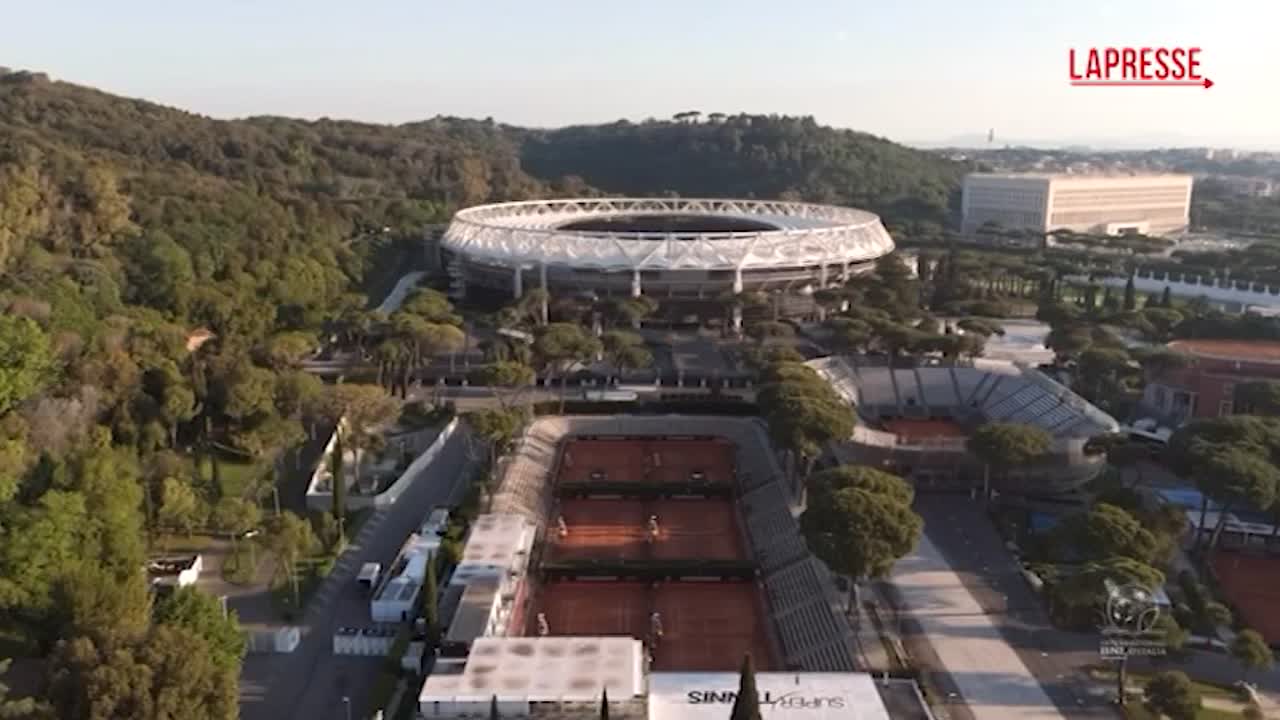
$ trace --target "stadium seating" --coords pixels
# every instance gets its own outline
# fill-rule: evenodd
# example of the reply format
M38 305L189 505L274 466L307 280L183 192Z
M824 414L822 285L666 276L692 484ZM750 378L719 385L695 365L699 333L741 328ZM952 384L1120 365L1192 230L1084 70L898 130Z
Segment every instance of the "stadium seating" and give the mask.
M809 364L833 385L839 394L856 406L859 415L870 421L895 418L933 418L950 417L959 421L1018 422L1040 426L1058 438L1086 437L1118 430L1118 424L1111 418L1047 376L1032 368L994 361L980 362L977 367L915 367L906 369L859 365L855 358L832 357L813 361Z

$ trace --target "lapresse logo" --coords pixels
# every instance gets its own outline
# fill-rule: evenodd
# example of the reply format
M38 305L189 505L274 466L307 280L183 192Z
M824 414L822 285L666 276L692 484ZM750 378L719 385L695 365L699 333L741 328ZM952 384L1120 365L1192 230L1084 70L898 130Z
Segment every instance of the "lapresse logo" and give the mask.
M1069 48L1068 53L1069 80L1072 86L1090 87L1181 86L1210 88L1215 83L1203 74L1200 47L1173 47L1109 47Z
M788 709L844 709L846 700L840 696L809 696L794 692L776 696L766 691L759 694L760 706L770 706ZM688 704L732 704L736 699L737 691L694 690L687 693Z

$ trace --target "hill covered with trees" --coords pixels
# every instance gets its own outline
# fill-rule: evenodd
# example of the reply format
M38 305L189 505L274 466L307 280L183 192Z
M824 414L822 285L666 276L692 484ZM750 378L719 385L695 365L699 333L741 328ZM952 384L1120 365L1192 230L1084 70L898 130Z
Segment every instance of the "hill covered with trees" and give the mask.
M639 124L623 121L605 125L581 126L523 134L522 157L527 170L541 177L579 176L587 184L609 193L647 195L668 192L684 196L783 198L849 205L878 212L892 225L902 227L914 223L930 223L939 232L953 207L958 207L958 189L965 166L864 133L821 126L810 117L713 114L704 122L689 116L674 122L647 121Z

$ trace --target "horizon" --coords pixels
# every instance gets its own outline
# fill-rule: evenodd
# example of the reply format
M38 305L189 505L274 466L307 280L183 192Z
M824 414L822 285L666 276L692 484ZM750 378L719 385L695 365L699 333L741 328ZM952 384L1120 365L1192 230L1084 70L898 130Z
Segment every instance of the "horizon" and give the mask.
M396 125L441 116L469 117L536 129L665 118L682 111L812 116L821 124L857 130L912 146L982 148L987 131L995 129L996 146L1119 149L1182 147L1278 148L1280 141L1270 119L1280 114L1280 99L1266 92L1280 65L1267 51L1269 30L1280 21L1280 6L1260 1L1236 4L1229 16L1201 17L1200 3L1141 1L1117 8L1102 0L1079 2L1070 16L1008 0L958 7L936 0L904 7L851 7L833 0L812 0L781 15L763 0L695 5L658 0L639 14L610 7L582 13L571 0L547 8L508 4L503 11L461 7L424 8L397 0L357 9L329 0L308 4L308 12L238 3L154 13L142 4L106 7L74 0L66 7L23 6L0 32L1 64L220 119L270 115L309 119L325 117ZM1214 88L1078 88L1066 84L1068 49L1106 45L1200 45L1203 71ZM37 37L29 27L59 27L55 37Z

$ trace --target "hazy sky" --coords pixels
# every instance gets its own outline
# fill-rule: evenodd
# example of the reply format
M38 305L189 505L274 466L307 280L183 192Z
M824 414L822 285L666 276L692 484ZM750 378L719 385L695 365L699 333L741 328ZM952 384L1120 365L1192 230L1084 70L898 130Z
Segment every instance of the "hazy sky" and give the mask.
M446 0L228 0L167 2L60 0L39 3L0 1L0 65L48 71L54 77L222 117L269 114L398 122L446 114L541 126L667 116L681 110L810 114L829 124L866 130L902 141L934 141L995 130L1003 139L1280 146L1280 0L875 0ZM1211 88L1072 88L1066 83L1068 47L1200 45L1203 72L1217 84Z

